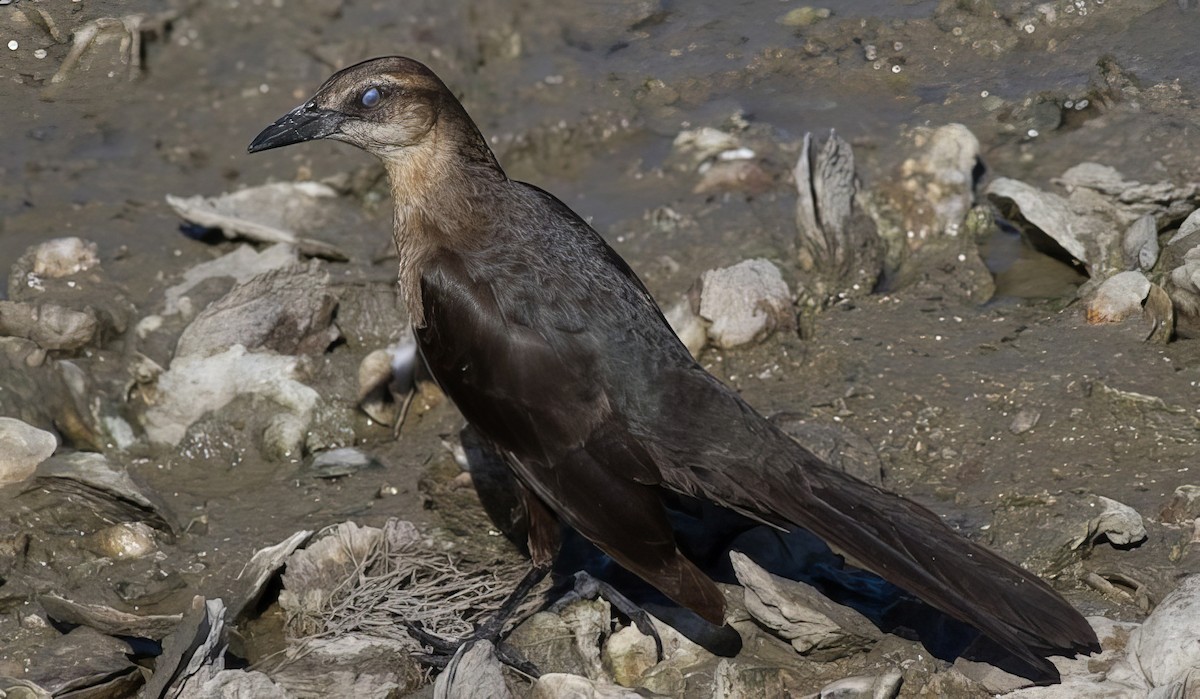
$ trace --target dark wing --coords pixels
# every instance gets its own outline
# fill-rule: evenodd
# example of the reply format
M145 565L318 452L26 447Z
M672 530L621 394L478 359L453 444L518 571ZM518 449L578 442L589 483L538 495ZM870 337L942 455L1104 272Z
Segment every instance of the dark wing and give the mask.
M675 370L664 376L664 403L690 407L653 425L641 425L640 439L660 467L665 487L705 498L766 521L805 527L854 559L856 563L912 593L951 616L972 625L1051 678L1058 674L1041 655L1099 651L1096 635L1081 615L1038 577L949 529L936 514L916 503L837 471L803 448L755 412L738 396L701 370Z
M716 624L724 623L724 599L717 587L679 552L656 486L660 479L655 465L613 412L602 383L593 336L567 323L555 323L552 317L529 315L543 304L531 306L522 299L522 278L506 276L503 290L492 284L493 277L471 276L468 264L458 255L442 251L426 264L421 286L426 326L417 331L418 343L432 374L471 424L508 453L510 463L522 483L560 517L628 569L641 576L671 598ZM543 277L528 291L545 295L545 305L552 306L551 299L575 298L579 292L569 280L563 288L546 287L555 278Z

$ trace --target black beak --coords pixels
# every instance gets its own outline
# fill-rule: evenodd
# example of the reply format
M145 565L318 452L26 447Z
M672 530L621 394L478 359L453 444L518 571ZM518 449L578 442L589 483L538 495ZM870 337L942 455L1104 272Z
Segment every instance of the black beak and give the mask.
M261 132L248 147L248 152L253 153L306 141L324 138L338 131L346 115L332 110L320 109L306 103L289 112Z

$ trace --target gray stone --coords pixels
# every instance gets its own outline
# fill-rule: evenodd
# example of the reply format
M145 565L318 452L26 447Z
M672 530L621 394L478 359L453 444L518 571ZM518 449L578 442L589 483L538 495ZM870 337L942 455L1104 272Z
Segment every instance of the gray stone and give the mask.
M1088 323L1109 323L1122 321L1142 311L1143 303L1149 294L1152 286L1151 282L1139 271L1125 271L1117 274L1103 281L1088 302L1086 311Z
M313 418L313 412L320 398L318 392L298 381L298 360L294 357L263 353L249 353L241 345L234 345L222 353L209 356L190 356L175 358L169 370L158 378L156 389L159 400L144 413L143 423L147 436L154 443L176 445L183 439L189 426L207 413L222 408L239 395L248 393L263 396L280 407L271 431L272 443L268 449L274 453L299 455L304 441L304 433Z
M879 675L863 675L845 678L836 681L822 687L818 694L821 699L892 699L898 694L902 681L902 673L898 670L893 669Z
M253 187L211 198L199 196L188 197L166 196L167 203L184 219L201 226L219 229L229 238L244 238L262 243L288 243L307 255L342 261L349 259L337 246L306 236L317 233L337 192L327 185L315 182L280 182Z
M1183 524L1191 522L1200 516L1200 486L1187 484L1178 486L1175 490L1170 501L1163 509L1160 515L1160 520L1166 523Z
M739 581L745 588L746 608L753 617L788 642L799 652L817 660L827 661L845 657L869 647L884 635L864 616L851 608L836 604L809 585L770 574L741 553L731 552L730 557Z
M176 358L196 356L207 357L221 352L234 345L240 345L251 351L270 350L283 355L316 354L323 352L338 336L338 330L331 320L338 301L329 290L329 275L314 266L294 266L268 271L238 285L223 297L209 306L185 329L178 342L175 353Z
M93 312L75 310L55 304L6 301L0 301L0 335L18 337L31 340L45 350L75 350L90 344L96 336L99 326L96 316Z
M1185 680L1189 671L1200 667L1200 575L1191 575L1163 600L1129 640L1129 661L1141 669L1151 686L1161 687Z
M731 267L707 271L702 276L699 315L711 322L708 334L716 346L726 349L763 340L777 329L788 325L791 319L791 294L777 267L765 259L745 260Z
M69 276L89 269L99 264L97 244L74 237L64 237L47 241L33 248L32 272L40 277L49 278L57 278Z
M1123 248L1126 264L1128 269L1147 272L1153 268L1158 258L1160 249L1157 234L1157 225L1154 217L1150 215L1145 215L1136 220L1126 231L1123 241Z
M53 434L34 427L20 420L0 416L0 486L22 481L32 475L39 463L51 456L57 447L57 441Z
M186 294L205 280L216 278L231 278L238 283L243 283L265 272L294 265L300 260L295 246L284 243L278 243L258 252L251 245L242 245L224 256L191 267L184 274L181 282L166 289L164 315L173 315L190 309Z
M1141 517L1134 509L1124 504L1103 496L1096 496L1094 505L1100 511L1087 522L1085 531L1072 540L1071 547L1077 549L1085 545L1091 546L1099 537L1104 536L1111 544L1121 546L1140 542L1146 539L1147 533Z
M447 667L438 677L435 683L434 699L509 699L511 695L505 682L501 666L492 643L485 639L471 644L461 646Z
M531 616L513 630L507 641L537 667L545 673L567 673L573 675L585 675L588 671L588 660L584 657L575 641L571 626L558 615L550 612L540 612Z
M656 646L653 638L643 634L634 626L630 625L619 630L610 637L602 649L602 658L605 668L617 684L628 687L635 686L645 673L658 662Z
M615 685L599 683L582 676L562 673L549 673L541 676L534 684L529 695L529 699L646 699L646 694Z

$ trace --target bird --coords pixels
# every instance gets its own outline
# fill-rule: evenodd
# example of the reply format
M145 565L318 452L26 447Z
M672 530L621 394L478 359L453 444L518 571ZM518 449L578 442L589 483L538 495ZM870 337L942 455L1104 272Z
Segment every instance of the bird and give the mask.
M548 191L508 178L479 129L455 95L431 69L415 59L392 56L366 60L335 73L308 100L264 129L248 146L249 153L320 139L346 142L380 159L388 175L394 207L393 235L399 258L398 281L422 359L470 426L497 449L516 478L528 521L532 579L548 570L558 550L560 522L572 527L626 569L715 626L725 623L725 599L716 584L679 550L665 504L675 497L695 498L780 529L806 528L859 565L978 630L1028 666L1039 681L1058 681L1059 674L1047 656L1098 652L1097 636L1083 616L1039 577L955 532L926 507L837 470L804 448L701 366L674 333L649 291L626 261L581 217Z

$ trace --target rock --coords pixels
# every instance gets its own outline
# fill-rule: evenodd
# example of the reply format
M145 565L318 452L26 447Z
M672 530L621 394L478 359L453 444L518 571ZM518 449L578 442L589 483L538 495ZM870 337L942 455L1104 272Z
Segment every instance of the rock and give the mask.
M244 283L257 276L267 272L295 265L300 260L296 248L288 243L278 243L258 252L251 245L242 245L226 255L191 267L183 275L183 281L165 290L165 315L174 315L185 311L191 316L191 304L186 301L186 294L207 279L230 277L237 283Z
M827 8L817 8L809 6L802 6L789 11L777 19L777 23L787 26L794 27L807 27L831 16L831 11Z
M1183 237L1176 237L1163 253L1160 266L1170 270L1165 281L1165 288L1180 315L1195 324L1200 321L1200 235L1193 233Z
M1176 220L1195 208L1198 186L1193 183L1176 185L1168 181L1144 183L1125 179L1120 172L1108 166L1085 162L1072 167L1054 181L1073 194L1081 188L1089 189L1106 196L1127 210L1126 225L1143 214L1150 214L1161 220Z
M62 696L74 691L77 695L100 696L128 696L127 692L106 693L102 690L90 695L89 690L95 691L117 678L136 678L136 682L126 690L136 689L142 677L130 659L134 652L126 642L102 634L88 627L78 627L46 644L36 646L27 658L27 671L22 679L33 683L57 696Z
M1200 231L1200 209L1196 209L1195 211L1191 212L1168 241L1167 245L1170 245L1199 231Z
M394 283L365 283L359 280L341 282L335 276L330 290L339 300L337 312L337 325L350 349L366 349L395 346L413 342L406 308L400 298L398 285Z
M1041 414L1038 410L1031 408L1024 408L1017 413L1009 427L1009 431L1014 434L1022 434L1034 428L1040 420Z
M1145 215L1135 221L1126 232L1123 241L1123 249L1127 269L1147 272L1152 269L1157 261L1160 251L1155 218L1150 215Z
M291 637L349 633L384 634L411 652L423 652L423 647L409 635L400 620L419 621L427 632L447 638L463 638L495 611L529 567L525 562L490 556L484 564L452 552L456 547L447 540L423 536L412 523L389 518L382 528L360 527L350 521L325 529L323 536L287 558L279 604L286 613L286 630Z
M222 298L210 305L185 329L178 342L175 357L207 357L224 351L232 345L240 345L251 351L269 350L283 355L320 354L339 337L339 333L332 319L338 300L329 292L329 275L311 264L307 267L295 266L268 271L238 285Z
M288 697L353 697L357 699L388 699L399 696L407 696L424 684L423 672L411 655L412 645L394 639L364 634L342 632L330 638L312 638L289 646L285 653L286 659L278 669L266 670L272 680L286 691ZM485 679L478 674L466 673L478 681ZM461 696L486 696L464 692ZM494 688L495 684L484 684L489 688ZM508 694L494 694L502 698ZM461 683L456 688L465 689Z
M665 311L664 316L681 341L686 346L693 357L698 357L708 342L708 323L696 312L693 300L690 295L684 297Z
M75 350L91 344L96 337L99 324L94 313L74 310L55 304L42 304L0 301L0 334L28 339L47 350Z
M0 336L0 363L6 363L10 366L16 367L35 368L44 365L47 357L46 350L40 347L33 341L23 338L8 336Z
M1024 183L1006 178L998 178L990 183L986 191L989 198L1005 217L1022 231L1036 249L1053 254L1057 245L1075 260L1083 264L1092 278L1104 278L1124 269L1124 256L1121 246L1121 235L1118 228L1120 212L1109 200L1092 190L1084 188L1076 189L1070 199L1048 192L1044 192Z
M23 481L34 473L39 463L50 457L57 447L57 441L53 434L36 428L16 419L0 416L0 486Z
M151 697L203 696L197 689L225 669L224 655L227 645L225 607L220 599L207 600L201 596L195 596L177 628L163 639L161 653L156 660L155 670L146 683L142 696Z
M279 543L257 550L245 565L238 577L235 593L228 606L230 619L237 623L246 609L253 609L261 597L268 584L284 566L288 557L311 538L313 530L300 530Z
M0 676L0 696L16 699L53 699L53 695L35 683L30 681Z
M973 134L962 124L948 124L936 129L916 128L911 135L913 155L902 162L895 174L878 182L872 191L864 193L864 203L876 225L886 248L885 267L890 270L905 270L907 276L926 265L909 261L909 257L933 241L959 237L964 220L973 203L975 171L978 164L979 143Z
M123 522L105 528L92 535L90 543L96 552L102 556L115 559L126 559L139 558L156 551L158 547L155 538L153 529L141 522Z
M863 675L850 677L838 680L821 688L817 695L821 699L892 699L898 694L902 680L902 675L900 671L894 669L879 675Z
M914 145L921 150L918 156L905 161L901 166L906 188L913 192L918 206L932 215L925 226L910 227L916 234L914 240L924 239L931 234L957 235L959 227L973 203L974 171L978 164L980 146L978 138L963 124L951 123L929 131L918 129L914 135Z
M726 349L763 340L777 329L792 326L790 292L777 267L765 259L754 259L741 262L731 267L706 271L701 278L699 315L711 322L708 334L716 346Z
M286 558L286 569L282 576L283 591L279 595L279 605L288 615L288 632L299 637L314 635L324 630L325 607L335 591L351 578L357 563L377 554L387 535L384 530L376 527L361 527L353 522L344 522L303 549L296 550ZM410 526L403 529L395 528L396 543L399 547L406 539L417 537L415 529Z
M294 695L289 695L284 688L273 682L267 674L253 670L220 670L200 684L189 684L182 689L178 695L173 695L173 699L289 699Z
M26 492L35 488L54 494L60 494L75 507L83 506L110 522L143 522L172 537L178 529L174 515L157 497L137 484L126 471L116 469L102 453L74 452L63 455L57 455L43 461L37 468L32 486Z
M851 146L832 132L818 151L810 134L805 134L800 156L793 171L797 192L796 219L800 270L813 274L809 281L816 306L823 306L833 297L866 295L875 287L883 268L882 242L871 219L855 209L855 197L859 189Z
M349 475L368 468L384 468L383 464L359 449L354 447L344 447L320 452L314 454L306 469L313 475L319 478L334 478Z
M125 332L136 309L127 297L122 286L111 280L93 255L89 245L81 242L80 247L72 243L34 246L28 249L12 266L8 281L8 301L3 303L20 304L27 328L24 332L9 332L33 339L46 348L70 350L118 336ZM41 274L38 270L47 271L51 274Z
M602 658L605 668L617 684L627 687L635 687L645 672L658 663L656 646L653 638L641 633L634 624L619 630L610 636L602 650Z
M235 345L221 353L210 356L187 356L176 358L168 370L159 377L156 387L158 401L144 413L143 422L147 437L153 442L175 446L183 439L189 426L207 413L222 408L239 395L248 394L264 397L279 407L272 426L270 451L274 453L300 455L304 441L304 435L320 397L315 390L298 381L298 360L294 357L262 353L250 353L240 345Z
M558 614L570 629L570 636L574 642L584 663L585 675L594 680L610 681L603 664L600 651L611 628L611 611L609 603L601 597L595 599L578 599L557 610Z
M845 657L869 647L884 635L865 616L850 608L834 603L810 585L769 574L743 554L731 552L730 557L739 581L744 586L747 611L757 620L788 642L799 652L816 660L827 661Z
M664 660L647 671L639 684L646 691L669 696L707 696L712 693L711 668L719 663L718 658L671 627L652 616L650 620L662 640Z
M585 675L588 669L588 661L581 652L576 642L570 625L558 615L550 612L539 612L530 616L512 631L507 641L540 670L547 673L568 673L572 675Z
M702 127L695 129L681 131L673 141L673 150L678 154L689 160L692 168L697 168L704 162L717 157L724 152L736 151L741 145L739 139L733 135L711 127Z
M138 615L125 612L100 604L86 604L67 599L54 594L39 595L38 601L49 617L60 623L89 627L109 636L132 636L160 640L176 629L182 620L181 614L158 615Z
M534 683L528 699L645 699L647 695L642 692L638 692L615 685L599 683L582 676L562 673L547 673L538 678Z
M1170 501L1162 510L1159 517L1160 521L1165 523L1184 524L1189 523L1200 517L1200 486L1192 485L1181 485L1176 488Z
M1138 183L1125 180L1122 174L1113 167L1092 162L1083 162L1071 167L1056 180L1070 191L1077 187L1085 187L1097 190L1112 195L1116 195Z
M268 184L210 198L200 196L182 197L167 195L166 201L178 215L196 225L220 230L228 238L246 238L255 242L272 244L285 243L294 246L303 254L344 262L348 257L337 246L305 236L320 230L329 213L330 201L338 196L336 191L327 185L314 182L286 182Z
M33 248L32 272L40 277L51 278L66 277L91 268L99 264L97 243L82 240L77 237L64 237L47 241Z
M508 699L512 696L505 682L501 666L492 643L485 639L471 644L461 646L444 671L438 676L434 686L434 699Z
M1140 668L1152 687L1163 687L1186 680L1188 672L1200 667L1200 575L1191 575L1163 600L1154 611L1132 635L1129 644L1129 662Z
M1141 311L1143 303L1150 291L1151 283L1140 271L1126 271L1105 279L1096 290L1095 294L1088 303L1086 313L1088 322L1093 324L1119 322Z
M751 195L757 195L768 191L775 185L775 179L758 161L751 159L755 153L746 149L739 149L732 151L727 151L719 155L717 160L710 165L706 164L700 168L701 177L692 190L694 194L710 194L724 192L744 192ZM742 157L745 152L749 153L750 158Z
M1147 539L1147 533L1140 515L1129 506L1103 496L1094 496L1093 506L1101 510L1087 522L1085 531L1071 541L1070 545L1072 549L1093 545L1100 537L1105 537L1113 546L1124 546L1138 543Z
M1087 320L1090 324L1133 322L1133 329L1139 339L1153 341L1164 344L1173 336L1175 328L1175 317L1174 306L1166 291L1157 285L1148 281L1140 271L1128 271L1119 273L1105 280L1091 292L1085 312Z

